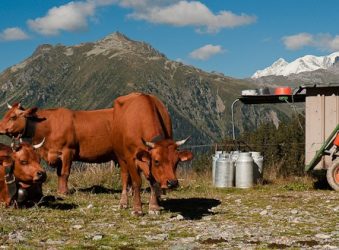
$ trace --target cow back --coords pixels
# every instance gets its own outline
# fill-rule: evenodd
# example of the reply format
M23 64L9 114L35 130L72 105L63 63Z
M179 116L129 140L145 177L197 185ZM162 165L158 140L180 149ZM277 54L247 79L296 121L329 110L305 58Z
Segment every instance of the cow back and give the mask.
M29 121L24 139L36 144L45 139L44 146L38 150L40 156L52 166L58 164L60 156L64 153L71 155L72 160L77 160L87 162L95 162L97 163L106 162L114 159L114 154L111 143L112 137L113 109L108 109L85 111L76 111L65 108L57 108L53 109L38 109L34 115Z
M172 138L172 131L171 120L167 110L163 103L154 96L140 93L131 93L131 94L117 98L114 103L114 124L113 129L115 149L119 155L125 154L126 150L133 154L139 148L144 148L142 139L150 141L157 138L164 139Z

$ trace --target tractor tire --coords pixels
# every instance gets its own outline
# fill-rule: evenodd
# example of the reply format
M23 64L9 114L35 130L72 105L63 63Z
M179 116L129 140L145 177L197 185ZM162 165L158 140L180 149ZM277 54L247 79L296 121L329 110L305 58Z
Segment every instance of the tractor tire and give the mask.
M329 184L335 191L339 191L339 161L335 161L327 170L327 172L326 174L327 180Z

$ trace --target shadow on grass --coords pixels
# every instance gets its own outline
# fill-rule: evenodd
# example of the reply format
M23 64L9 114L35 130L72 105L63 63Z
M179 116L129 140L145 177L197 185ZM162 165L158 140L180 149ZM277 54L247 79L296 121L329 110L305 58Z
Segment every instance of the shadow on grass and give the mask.
M328 183L326 175L326 170L313 170L311 173L311 175L315 180L313 184L313 188L315 189L322 190L332 190L332 189Z
M91 187L78 189L77 191L82 192L96 194L108 194L121 193L122 190L121 189L117 190L115 189L111 189L98 185L94 185Z
M122 190L120 189L111 189L104 187L100 185L94 185L91 187L78 189L77 191L86 193L99 194L113 194L118 193L116 194L121 194ZM139 191L142 193L150 193L150 188L143 188ZM132 196L132 190L130 189L128 189L128 192L129 196Z
M202 219L203 216L212 215L214 214L210 209L217 206L221 204L220 200L215 199L199 198L188 198L186 199L170 199L161 201L160 204L164 209L165 210L172 212L178 212L186 219L193 220L197 220Z
M70 210L74 209L78 207L79 206L73 203L62 203L63 199L59 197L51 196L53 195L47 195L49 196L44 196L37 205L39 207L43 207L58 210Z
M322 180L317 180L313 183L313 187L314 189L323 190L333 190L329 184L328 183L326 179L320 179Z

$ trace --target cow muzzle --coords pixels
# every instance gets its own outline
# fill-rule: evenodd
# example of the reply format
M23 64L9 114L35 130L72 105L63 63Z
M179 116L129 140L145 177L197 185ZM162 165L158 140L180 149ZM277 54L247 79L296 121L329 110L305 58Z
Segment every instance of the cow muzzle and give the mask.
M179 183L177 179L171 179L173 180L168 180L167 182L167 186L169 189L173 189L178 187L179 185Z
M38 171L35 176L33 180L35 184L36 183L42 183L46 181L47 177L47 175L45 171Z

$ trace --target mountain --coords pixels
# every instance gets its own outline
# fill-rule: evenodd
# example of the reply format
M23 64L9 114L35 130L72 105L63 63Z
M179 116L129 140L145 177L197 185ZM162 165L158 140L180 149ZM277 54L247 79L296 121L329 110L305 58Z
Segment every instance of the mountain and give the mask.
M214 73L208 73L194 67L170 60L164 55L146 43L132 40L120 33L114 33L99 41L70 46L45 44L38 47L32 55L24 61L5 70L0 76L0 115L5 112L7 102L12 103L21 99L24 106L37 106L43 108L58 107L62 106L74 109L94 109L111 107L114 99L119 96L135 91L139 91L154 94L165 103L171 114L175 138L182 138L192 135L191 144L210 143L231 135L231 104L240 94L243 89L256 88L256 83L235 79ZM247 129L253 129L264 120L270 120L276 122L287 117L275 108L246 106L237 105L235 115L237 132Z
M318 56L307 55L297 59L289 63L282 58L279 59L270 66L262 70L259 70L254 73L251 78L255 78L254 79L266 76L288 76L292 74L298 74L304 72L308 72L315 71L321 69L328 69L333 66L335 62L339 59L339 52L335 52L327 56L322 56L316 57Z

